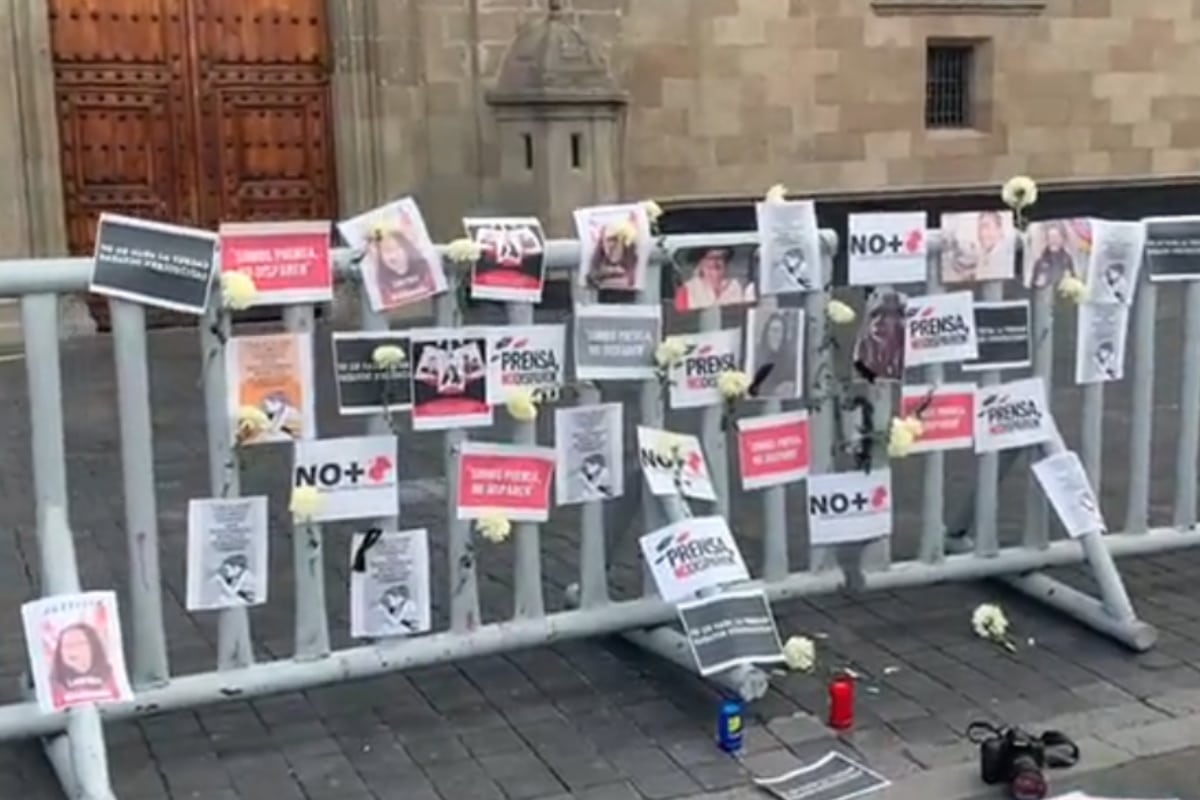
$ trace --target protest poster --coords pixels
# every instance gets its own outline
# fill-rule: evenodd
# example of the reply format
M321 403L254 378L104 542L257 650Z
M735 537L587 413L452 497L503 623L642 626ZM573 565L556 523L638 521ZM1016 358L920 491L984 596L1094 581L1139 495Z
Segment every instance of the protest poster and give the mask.
M951 383L934 385L906 385L902 387L900 417L917 417L923 428L909 451L913 454L967 448L972 447L974 432L974 410L976 385L968 383Z
M624 495L624 475L623 406L619 403L602 404L555 409L556 501L559 506L612 499Z
M703 676L713 675L740 665L773 664L785 661L775 620L765 593L761 590L720 592L710 597L678 603L677 611L699 672Z
M346 437L297 441L295 448L292 487L314 487L321 496L321 502L312 518L313 522L324 522L397 516L399 512L399 495L396 463L398 444L396 435Z
M866 796L892 785L888 779L839 752L831 752L814 763L772 778L754 778L754 784L779 800L849 800Z
M1013 381L999 385L976 388L974 439L976 453L994 452L1046 443L1056 437L1057 430L1049 408L1044 382L1041 376Z
M480 247L480 256L472 265L470 284L472 298L489 300L540 303L544 286L545 254L545 238L541 222L535 217L472 217L463 219L466 235Z
M432 628L428 531L422 528L398 531L357 532L352 537L350 552L351 561L350 582L350 621L352 638L387 638L428 632Z
M758 288L761 295L770 295L818 291L823 287L825 279L822 247L814 203L810 201L764 201L756 204L756 224L760 243Z
M574 310L573 341L576 380L639 380L653 378L656 370L654 355L661 338L662 321L660 305L577 305Z
M675 433L638 425L637 430L638 458L649 489L656 496L675 495L715 502L716 494L699 440L695 435Z
M466 520L497 514L511 520L541 522L548 520L551 482L555 469L555 452L553 448L476 442L465 442L461 447L457 464L457 519Z
M748 491L795 482L808 476L810 464L809 418L806 410L736 419L738 457L743 489Z
M488 331L467 328L436 328L410 331L412 363L412 418L414 430L419 431L488 426L494 421L492 407L488 402L487 386L488 364Z
M941 281L948 285L1013 279L1015 273L1016 231L1012 211L970 211L941 214L940 228L943 239L941 253Z
M1008 301L975 301L974 306L974 322L978 347L978 358L963 361L962 370L969 372L1027 368L1031 366L1031 329L1030 304L1028 300L1012 300Z
M856 334L853 350L853 359L858 373L872 381L894 382L902 380L905 367L906 297L893 291L877 292L871 294L862 322Z
M1200 280L1200 216L1155 216L1144 219L1145 251L1149 281L1154 282L1175 282Z
M425 222L416 202L410 197L404 197L338 224L339 232L350 248L363 253L360 267L363 287L373 310L383 312L427 299L446 290L447 282L441 257L429 236Z
M188 502L187 553L187 609L193 611L260 605L267 601L268 579L268 499L265 495L222 499L192 499Z
M890 468L877 469L866 472L827 473L809 476L807 485L810 546L825 546L864 541L890 536L892 532L893 520Z
M848 222L848 281L850 285L868 286L925 282L927 275L927 214L923 211L910 212L881 212L850 214Z
M684 519L640 537L639 542L644 562L649 565L659 595L668 603L691 599L699 592L749 580L749 574L737 545L725 519L719 515Z
M756 302L755 276L758 251L756 243L717 245L683 248L672 253L678 282L674 297L675 311L684 312L729 305L741 305Z
M1102 514L1099 503L1088 476L1079 457L1075 452L1066 450L1044 458L1030 465L1044 493L1069 536L1074 538L1095 532L1105 533L1108 529Z
M978 357L978 346L975 319L973 294L969 291L907 297L905 306L904 368L911 368L932 364L970 360Z
M770 364L770 369L757 381L754 391L757 398L790 399L799 398L803 394L804 310L791 308L767 311L752 307L747 314L745 371L753 378L757 378L764 367Z
M231 423L231 431L241 446L292 441L312 436L315 429L315 393L311 333L280 333L233 337L226 342L225 355L227 409ZM260 430L238 430L237 420L243 408L256 408L266 416L267 425Z
M111 591L92 591L75 594L50 596L24 603L21 608L23 628L37 702L42 711L50 713L60 712L72 707L127 702L133 701L133 692L127 677L116 595Z
M1147 226L1140 222L1092 220L1092 246L1089 258L1086 277L1086 302L1131 305L1140 276L1144 252L1147 246Z
M410 339L407 332L384 330L380 331L335 331L332 335L332 344L337 396L339 413L343 415L361 415L406 410L411 407L412 378L411 374L412 356ZM405 356L404 361L394 366L382 367L375 363L373 355L378 347L397 347Z
M1092 220L1084 217L1032 222L1027 227L1027 246L1023 252L1023 280L1026 288L1039 289L1058 286L1065 276L1070 275L1081 280L1086 280L1089 259L1092 249Z
M490 405L504 404L511 393L517 390L528 390L536 393L548 390L557 390L564 384L565 350L565 325L533 325L529 326L505 326L492 329L488 334L487 399Z
M207 306L214 276L218 268L217 234L208 231L103 212L99 217L89 290L96 294L195 315L204 315Z
M317 303L331 301L333 293L333 276L330 247L331 227L328 221L288 221L284 222L268 222L222 223L219 229L221 272L241 272L253 280L256 291L251 306L261 306L300 303Z
M573 214L582 256L577 279L579 287L607 290L635 291L644 288L646 269L654 246L648 214L642 203L597 206L576 209Z
M678 335L685 347L683 358L670 365L668 373L670 405L672 409L690 408L716 404L723 400L717 381L721 373L740 369L739 351L741 347L741 329L727 329L725 330Z
M1119 303L1085 303L1079 305L1077 316L1075 382L1079 385L1123 380L1130 311L1130 307Z

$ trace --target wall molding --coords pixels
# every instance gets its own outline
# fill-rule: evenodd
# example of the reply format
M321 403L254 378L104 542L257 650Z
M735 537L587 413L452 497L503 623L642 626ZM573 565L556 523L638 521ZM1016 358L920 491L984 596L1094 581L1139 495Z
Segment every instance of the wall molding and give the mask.
M1047 4L1046 0L871 0L871 7L876 15L885 16L907 15L914 16L928 15L1021 16L1037 15L1043 12Z

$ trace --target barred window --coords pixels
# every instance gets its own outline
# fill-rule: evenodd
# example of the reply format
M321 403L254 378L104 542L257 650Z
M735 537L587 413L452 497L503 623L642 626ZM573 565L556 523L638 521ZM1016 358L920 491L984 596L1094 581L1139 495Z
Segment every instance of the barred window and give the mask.
M925 123L927 128L935 129L972 127L972 83L975 49L972 44L931 44L927 46Z

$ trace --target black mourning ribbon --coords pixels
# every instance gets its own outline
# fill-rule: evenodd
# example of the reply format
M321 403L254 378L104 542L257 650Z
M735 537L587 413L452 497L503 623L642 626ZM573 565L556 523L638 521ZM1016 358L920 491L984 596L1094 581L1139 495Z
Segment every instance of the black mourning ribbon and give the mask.
M762 384L772 372L774 367L774 363L766 363L757 369L747 393L752 397L758 397Z
M366 572L366 552L377 543L382 536L382 529L375 527L367 530L363 539L355 553L352 566L353 571L361 573Z

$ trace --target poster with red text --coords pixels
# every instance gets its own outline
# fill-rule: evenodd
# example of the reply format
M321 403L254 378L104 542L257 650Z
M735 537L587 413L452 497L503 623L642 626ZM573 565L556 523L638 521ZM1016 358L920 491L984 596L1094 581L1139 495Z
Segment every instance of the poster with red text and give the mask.
M223 223L219 229L221 272L243 272L254 281L257 292L251 305L259 306L328 301L332 299L332 272L330 248L331 225L327 221L298 221L288 222Z
M555 467L555 451L551 448L467 442L461 448L458 463L458 482L457 515L461 521L495 514L511 520L540 522L548 519L551 483Z
M922 426L922 432L916 439L911 449L911 453L917 453L970 448L974 439L974 421L975 385L967 382L936 385L910 385L902 387L901 404L901 417L918 416Z
M737 420L737 435L738 455L743 487L747 491L790 483L803 479L808 475L810 463L809 424L807 412L799 411L747 418Z

